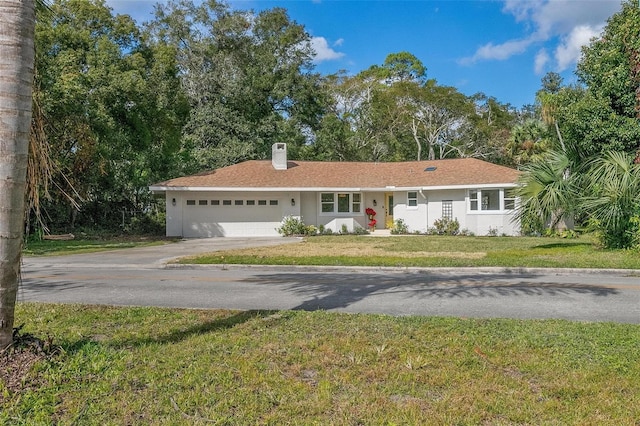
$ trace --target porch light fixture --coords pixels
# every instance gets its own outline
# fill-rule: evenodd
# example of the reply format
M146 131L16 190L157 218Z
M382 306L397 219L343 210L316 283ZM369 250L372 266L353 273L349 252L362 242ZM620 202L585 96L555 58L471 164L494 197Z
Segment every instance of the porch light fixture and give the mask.
M175 206L176 206L176 198L172 198L172 205Z
M377 202L374 198L373 202L373 206L377 206Z
M291 198L291 206L295 206L295 198Z

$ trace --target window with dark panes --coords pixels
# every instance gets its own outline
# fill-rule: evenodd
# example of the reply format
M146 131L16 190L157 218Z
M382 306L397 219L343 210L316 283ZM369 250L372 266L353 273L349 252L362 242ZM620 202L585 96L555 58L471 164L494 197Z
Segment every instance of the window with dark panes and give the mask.
M352 195L352 212L357 213L361 212L361 194L359 193L355 193L353 194Z
M478 191L476 190L471 190L469 193L470 206L470 210L478 211Z
M481 210L500 210L500 190L481 190Z
M407 193L407 206L412 207L417 207L418 203L417 196L418 193L413 191L411 191Z
M341 213L346 213L350 212L350 194L346 193L339 193L338 196L338 212Z
M321 196L321 211L325 213L329 213L334 212L334 194L332 193L322 193Z
M504 192L504 209L507 210L513 210L515 209L516 199L515 189L511 188L512 189L505 189Z

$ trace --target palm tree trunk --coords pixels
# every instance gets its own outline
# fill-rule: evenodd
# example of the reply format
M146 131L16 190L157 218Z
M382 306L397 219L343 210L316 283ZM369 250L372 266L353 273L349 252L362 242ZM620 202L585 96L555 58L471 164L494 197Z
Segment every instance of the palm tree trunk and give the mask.
M0 18L2 22L0 29L0 349L4 348L12 342L15 306L19 279L24 220L24 213L29 134L31 121L33 70L34 66L34 41L35 13L33 0L0 0Z

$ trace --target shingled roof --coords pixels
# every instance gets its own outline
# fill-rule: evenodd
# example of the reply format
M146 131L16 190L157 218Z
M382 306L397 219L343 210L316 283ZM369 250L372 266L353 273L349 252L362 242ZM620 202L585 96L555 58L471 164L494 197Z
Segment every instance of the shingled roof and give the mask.
M517 170L476 159L467 158L426 161L376 163L372 162L339 162L287 161L287 170L275 170L270 160L253 160L207 172L168 180L151 186L152 190L200 189L205 190L228 189L295 189L300 190L316 188L385 189L391 187L402 188L461 187L514 184L520 174Z

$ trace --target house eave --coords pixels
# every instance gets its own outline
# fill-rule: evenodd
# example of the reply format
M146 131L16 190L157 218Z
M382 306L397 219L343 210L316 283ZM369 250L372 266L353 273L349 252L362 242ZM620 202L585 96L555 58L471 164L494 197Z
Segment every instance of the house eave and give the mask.
M342 191L347 192L390 192L420 190L426 191L441 190L464 189L503 188L513 188L519 185L516 183L512 183L506 182L502 183L473 184L455 185L423 186L397 186L375 187L226 187L184 186L170 186L156 185L148 187L153 193L170 192L338 192Z
M166 186L151 186L150 190L154 192L159 191L203 192L307 192L330 191L363 192L363 188L355 187L342 187L338 188L326 187L254 187L210 187Z

